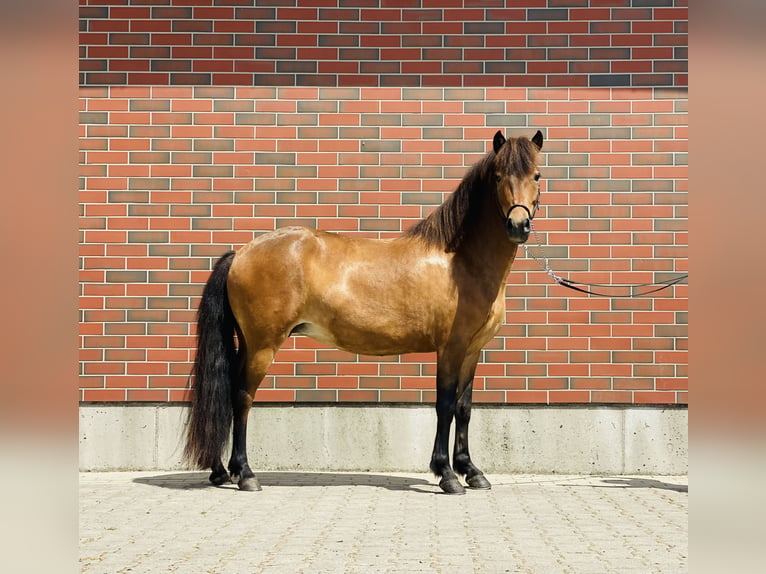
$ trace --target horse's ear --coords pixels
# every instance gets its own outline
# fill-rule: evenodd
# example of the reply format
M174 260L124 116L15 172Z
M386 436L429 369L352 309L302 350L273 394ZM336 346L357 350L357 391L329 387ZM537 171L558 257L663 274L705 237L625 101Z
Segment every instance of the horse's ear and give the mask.
M501 131L499 129L494 136L493 141L493 151L497 154L502 146L506 141L506 140Z
M541 149L543 145L543 134L538 130L531 140L537 147L539 149Z

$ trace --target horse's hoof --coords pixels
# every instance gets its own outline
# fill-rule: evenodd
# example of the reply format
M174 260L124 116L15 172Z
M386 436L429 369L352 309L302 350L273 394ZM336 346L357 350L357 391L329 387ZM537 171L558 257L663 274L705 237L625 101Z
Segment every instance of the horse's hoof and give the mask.
M439 484L440 487L446 494L459 495L465 494L465 489L460 483L457 478L452 478L448 479L442 479Z
M483 474L478 474L466 479L467 484L471 489L482 490L488 490L492 488L490 483Z
M223 473L214 472L209 476L209 480L212 485L216 486L220 486L231 482L231 479L227 472L224 471Z
M262 489L260 483L256 477L250 477L246 478L241 478L238 482L238 486L240 490L247 491L261 491Z

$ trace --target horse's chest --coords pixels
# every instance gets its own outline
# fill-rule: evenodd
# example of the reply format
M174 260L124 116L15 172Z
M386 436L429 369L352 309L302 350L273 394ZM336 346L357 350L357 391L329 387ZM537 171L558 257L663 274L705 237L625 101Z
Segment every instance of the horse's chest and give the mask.
M498 297L491 305L485 316L483 323L476 329L469 345L469 352L474 352L479 350L485 346L497 333L504 320L505 314L505 297Z
M504 320L505 314L505 296L498 296L493 303L490 310L488 320L486 326L486 330L490 338L494 337Z

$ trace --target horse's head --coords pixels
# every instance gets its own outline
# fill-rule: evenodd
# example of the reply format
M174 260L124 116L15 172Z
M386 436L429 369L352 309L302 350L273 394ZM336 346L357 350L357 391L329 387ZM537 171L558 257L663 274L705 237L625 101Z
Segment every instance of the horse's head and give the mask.
M538 130L531 140L525 137L506 139L499 130L493 138L493 149L495 153L494 170L495 188L501 213L505 219L506 231L511 242L519 244L526 242L529 236L532 220L538 207L540 190L539 185L538 154L543 144L543 134Z

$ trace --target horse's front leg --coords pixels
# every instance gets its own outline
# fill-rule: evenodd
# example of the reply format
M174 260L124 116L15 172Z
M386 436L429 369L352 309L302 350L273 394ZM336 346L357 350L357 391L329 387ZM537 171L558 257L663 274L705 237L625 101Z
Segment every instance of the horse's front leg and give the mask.
M437 395L436 402L437 428L430 466L431 471L440 479L439 485L446 494L464 494L465 492L450 464L449 453L449 439L451 424L456 412L459 369L459 362L450 360L450 354L440 354L437 363Z
M468 431L471 415L473 379L473 371L465 384L458 385L458 394L455 415L455 423L456 427L453 457L454 468L457 473L464 476L469 487L476 489L490 489L491 485L482 472L472 463L468 445ZM474 365L471 371L476 370Z

